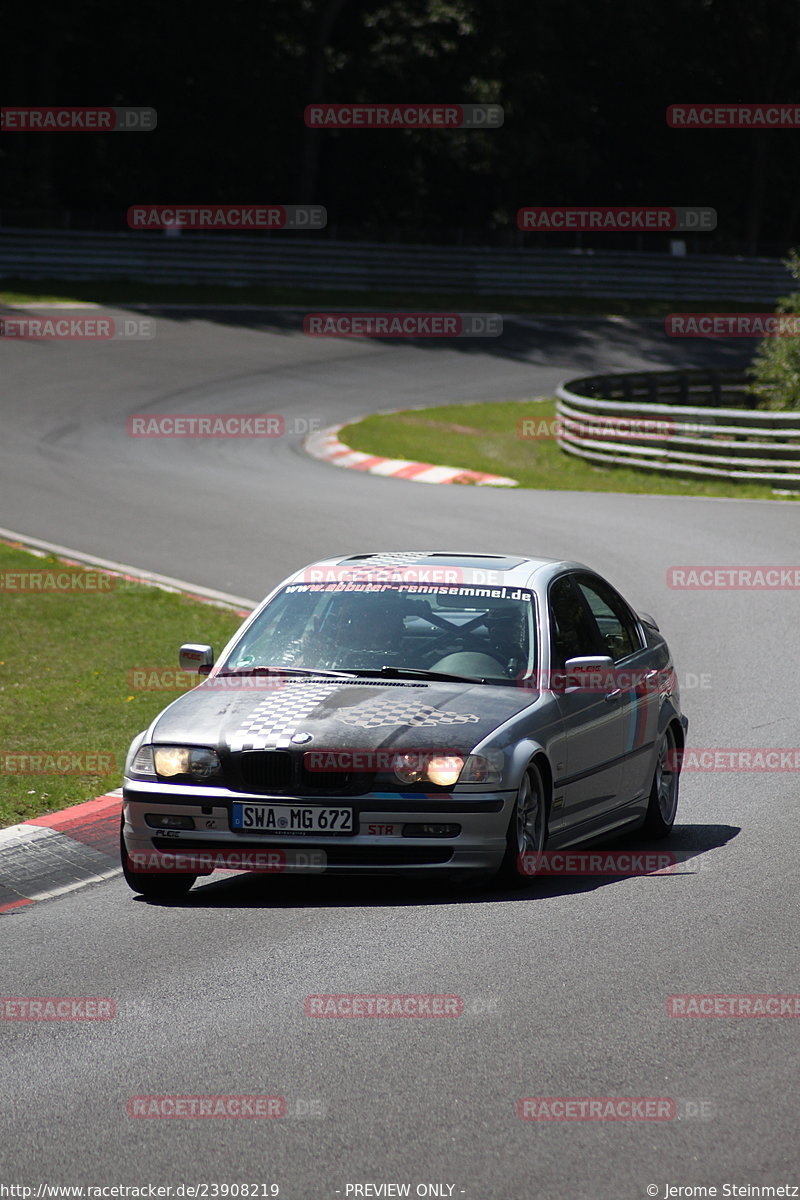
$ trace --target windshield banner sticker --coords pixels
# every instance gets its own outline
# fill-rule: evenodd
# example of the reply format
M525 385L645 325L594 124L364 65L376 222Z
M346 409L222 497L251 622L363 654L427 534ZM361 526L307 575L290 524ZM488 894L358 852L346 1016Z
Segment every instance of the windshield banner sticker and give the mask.
M467 596L485 599L505 599L530 602L531 594L524 590L504 587L464 586L460 584L407 582L402 577L380 581L380 572L372 572L372 581L362 581L352 580L346 583L343 579L323 581L306 584L291 584L286 587L286 593L380 593L399 590L412 594L433 594Z

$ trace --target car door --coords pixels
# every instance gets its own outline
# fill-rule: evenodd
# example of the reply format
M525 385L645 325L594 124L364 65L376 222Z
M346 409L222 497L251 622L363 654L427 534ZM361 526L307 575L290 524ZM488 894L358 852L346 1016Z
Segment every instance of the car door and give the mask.
M628 715L621 704L621 695L611 680L608 688L556 687L557 700L564 723L564 760L560 774L563 793L563 830L570 833L589 823L597 823L618 804L622 785L623 758ZM558 577L549 584L548 593L551 673L555 676L568 659L585 656L608 655L608 649L595 617L571 572Z
M618 705L624 726L622 785L619 794L619 807L631 803L650 790L653 767L653 759L658 722L659 696L656 684L659 674L653 664L642 633L639 620L624 599L604 580L590 573L576 573L575 580L598 625L604 646L603 652L613 658L620 694Z

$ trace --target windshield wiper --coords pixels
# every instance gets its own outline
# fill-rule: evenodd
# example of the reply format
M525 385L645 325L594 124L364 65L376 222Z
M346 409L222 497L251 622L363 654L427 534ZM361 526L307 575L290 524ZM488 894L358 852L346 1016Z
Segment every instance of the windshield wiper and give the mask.
M263 675L271 674L286 675L299 675L320 676L334 678L353 678L355 673L350 672L323 670L316 670L308 668L280 667L272 666L259 666L255 667L248 667L230 671L219 671L217 676Z
M388 665L375 669L349 669L338 671L301 668L268 666L248 667L230 671L219 671L217 677L225 677L251 675L300 675L338 679L351 679L364 677L379 678L410 678L482 684L507 682L501 679L492 680L429 670Z
M398 666L385 665L378 669L355 669L352 673L358 676L373 677L402 677L483 684L491 682L485 678L473 677L468 677L460 675L423 669L410 668Z

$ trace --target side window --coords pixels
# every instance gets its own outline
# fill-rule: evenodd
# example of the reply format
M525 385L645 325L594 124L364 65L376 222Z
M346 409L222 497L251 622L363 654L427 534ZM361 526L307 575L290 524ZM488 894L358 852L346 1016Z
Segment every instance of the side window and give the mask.
M549 591L550 624L552 649L552 667L557 668L563 667L567 660L574 657L598 655L607 653L596 623L575 586L570 576L562 576L551 584Z
M611 587L597 577L581 575L576 577L577 586L588 604L597 623L603 642L603 649L600 653L606 653L616 662L634 653L643 647L636 621L627 605Z

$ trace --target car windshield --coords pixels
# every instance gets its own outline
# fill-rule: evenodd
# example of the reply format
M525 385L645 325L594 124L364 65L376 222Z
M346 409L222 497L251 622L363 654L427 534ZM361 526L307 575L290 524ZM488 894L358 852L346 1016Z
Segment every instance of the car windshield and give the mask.
M269 669L366 672L396 669L439 673L498 682L518 679L531 672L536 658L532 593L520 588L370 583L290 584L273 599L235 645L219 669L225 674Z

